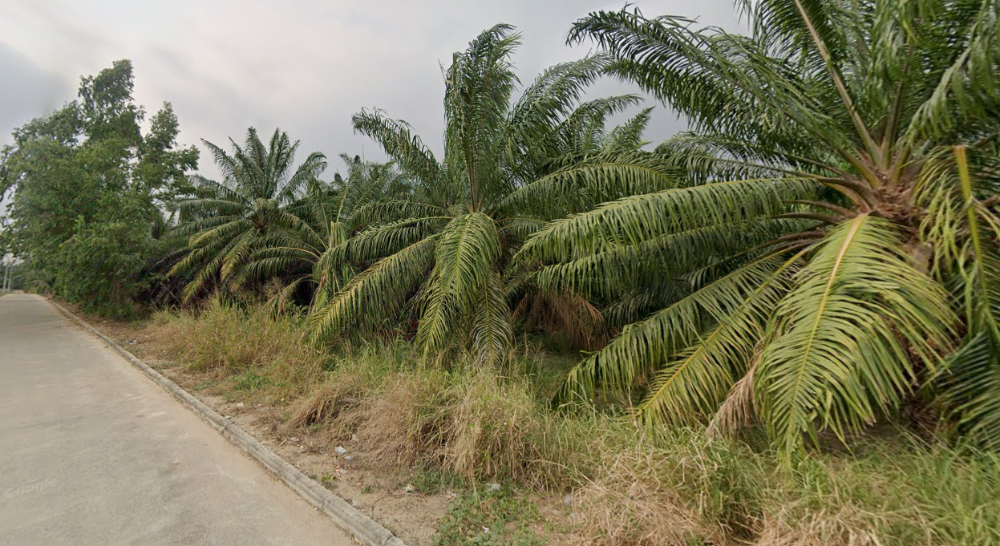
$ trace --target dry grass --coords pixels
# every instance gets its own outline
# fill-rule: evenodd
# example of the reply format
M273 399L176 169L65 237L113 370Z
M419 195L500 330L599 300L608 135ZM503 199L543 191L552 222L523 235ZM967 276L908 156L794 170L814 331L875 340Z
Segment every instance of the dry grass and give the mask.
M432 467L472 480L509 480L524 485L539 487L558 483L567 484L567 468L552 461L546 450L563 445L548 438L556 419L544 419L547 413L522 382L502 379L490 370L474 370L449 373L438 370L407 369L393 372L379 379L372 372L372 361L363 357L349 366L334 371L318 392L298 408L289 424L301 426L316 423L324 414L324 425L337 437L355 436L362 445L368 446L370 459L388 468Z
M591 476L582 479L582 485L573 495L584 523L581 530L582 543L606 546L725 544L752 539L762 514L761 491L768 478L745 447L726 441L709 439L703 432L682 430L661 434L625 429L620 423L609 422L603 426L603 433L589 446L594 453L595 466Z
M691 544L695 538L718 535L702 521L697 511L687 508L674 491L661 482L655 467L657 458L653 452L638 447L630 452L621 451L602 464L597 475L574 493L573 498L583 522L580 532L583 543L605 546L650 546ZM720 536L712 543L723 543Z
M212 303L198 315L158 315L155 335L173 339L174 347L191 371L213 374L225 388L237 388L252 373L264 381L260 392L293 400L285 429L308 427L334 441L355 437L372 465L388 469L432 469L474 481L498 481L537 491L572 491L575 543L604 546L699 545L817 546L823 544L945 546L967 544L1000 545L1000 457L921 445L909 440L880 443L855 453L808 457L793 468L779 466L774 455L701 430L636 431L628 423L595 413L561 414L549 409L547 381L527 372L545 365L531 356L503 374L458 363L449 371L420 368L405 343L323 354L299 342L300 330L294 317L275 320L265 313L236 311Z
M153 316L158 343L172 351L188 372L208 374L222 381L229 381L231 387L262 397L275 400L295 398L312 391L324 378L323 369L329 357L304 341L299 319L287 316L275 320L265 309L238 310L224 305L213 299L208 301L198 311L178 314L160 312Z

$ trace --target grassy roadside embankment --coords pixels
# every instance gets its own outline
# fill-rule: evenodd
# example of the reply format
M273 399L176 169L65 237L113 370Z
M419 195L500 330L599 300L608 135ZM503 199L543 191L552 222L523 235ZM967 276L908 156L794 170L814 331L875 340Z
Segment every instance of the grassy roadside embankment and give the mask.
M857 445L853 453L816 454L790 468L780 465L774 454L699 429L640 431L623 418L593 411L557 412L548 404L562 370L545 352L528 350L503 373L457 364L450 370L421 367L407 345L396 343L321 351L305 342L297 317L272 318L262 310L240 311L211 302L197 314L160 312L146 322L126 324L95 321L112 336L265 441L293 463L357 505L413 545L503 544L694 545L700 544L815 545L1000 545L1000 457L994 454L961 452L895 432Z

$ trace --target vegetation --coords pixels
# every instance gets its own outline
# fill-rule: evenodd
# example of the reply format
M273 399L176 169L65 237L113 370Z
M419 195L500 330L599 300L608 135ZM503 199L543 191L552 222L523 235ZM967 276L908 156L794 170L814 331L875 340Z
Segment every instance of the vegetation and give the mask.
M446 75L444 160L439 162L405 122L387 119L382 111L364 111L354 116L354 130L373 138L412 177L419 190L407 200L373 201L357 211L372 224L345 246L343 260L369 265L325 305L316 309L312 324L318 338L329 338L351 330L370 329L395 321L406 304L413 300L417 345L422 348L424 359L440 360L450 347L470 347L480 362L496 366L505 360L513 339L510 300L517 297L517 270L510 258L527 236L538 229L548 216L579 210L604 199L665 185L665 178L619 160L620 154L649 155L636 151L648 112L605 135L606 118L639 100L631 95L578 103L584 89L606 66L605 57L591 57L547 69L512 106L512 94L518 81L509 60L520 38L511 26L499 25L479 35L464 52L456 53ZM524 192L538 185L557 195L549 208L527 203ZM609 187L603 175L614 168L620 182Z
M564 413L548 404L556 388L559 364L547 352L532 350L515 358L516 364L502 375L489 368L474 369L468 355L458 374L417 365L418 351L409 343L344 347L332 353L307 352L294 334L296 318L274 316L261 306L245 311L213 302L197 314L160 312L142 333L155 339L141 345L163 347L161 357L173 358L196 373L189 381L206 383L212 391L242 402L283 408L279 429L300 437L313 431L332 446L343 445L375 467L416 473L411 482L423 493L464 484L441 525L437 540L442 544L466 544L478 537L483 543L532 543L533 537L544 537L541 514L527 491L553 491L562 510L556 531L576 533L569 543L620 545L758 544L762 546L848 544L921 545L1000 544L1000 464L997 453L954 448L887 431L855 441L852 452L815 453L794 466L780 465L779 452L766 448L761 435L746 441L710 436L703 427L639 428L601 412Z
M143 109L133 103L131 65L125 60L81 83L79 100L18 130L0 158L0 194L13 196L0 247L24 260L18 271L41 289L107 315L131 316L143 309L179 307L156 315L162 334L185 342L173 350L190 368L248 397L289 402L286 427L324 427L336 438L356 436L371 447L372 461L391 468L428 468L472 483L503 482L502 495L464 492L442 529L441 543L535 541L533 533L506 524L534 510L515 496L515 489L573 491L573 510L587 541L604 544L998 544L1000 416L1000 217L997 169L1000 99L1000 4L993 0L748 0L738 2L750 32L736 35L675 16L647 17L635 8L593 13L573 24L568 42L593 41L601 52L547 69L522 90L511 60L521 36L508 24L481 32L444 70L444 155L437 158L406 122L375 108L353 116L354 131L376 141L391 160L381 164L342 154L346 172L324 182L326 156L314 152L296 167L297 144L277 129L266 146L254 128L230 152L205 141L224 178L219 183L194 175L198 151L177 146L178 121L166 104L142 135ZM637 83L649 95L686 116L692 129L649 149L642 136L650 115L636 95L590 98L587 87L605 75Z
M649 380L635 417L644 422L681 424L710 419L723 429L759 419L788 456L825 430L843 439L919 397L979 443L1000 447L1000 421L991 400L998 400L997 322L992 293L998 248L995 174L997 83L997 4L990 2L791 2L774 0L741 4L752 29L751 36L733 35L674 17L646 19L638 11L594 14L576 23L569 40L592 38L615 58L608 70L632 80L688 116L696 131L668 140L657 149L685 168L694 185L615 201L546 225L520 252L549 262L537 276L544 286L581 290L605 301L643 297L641 319L570 373L566 394L591 394L597 384L624 389ZM652 276L679 289L652 295L641 279Z
M135 304L150 298L150 290L163 280L155 265L172 249L167 218L177 200L193 191L185 174L197 165L197 149L177 147L178 121L169 103L151 118L149 131L144 137L139 130L145 110L134 103L132 67L129 61L120 61L97 76L82 78L78 101L71 102L48 117L32 121L14 132L14 144L4 147L0 161L0 195L12 194L7 227L0 234L0 249L11 251L32 271L37 283L86 308L120 316L133 314Z
M221 184L196 175L194 182L206 190L208 197L179 201L181 207L195 212L196 217L180 226L178 233L192 234L187 255L170 270L173 274L196 268L196 277L185 287L185 299L189 300L214 283L225 283L230 279L232 270L244 261L256 241L277 226L298 226L302 221L286 209L302 197L300 193L303 187L313 182L326 167L325 156L313 152L295 171L291 171L298 143L292 144L286 134L276 130L266 148L254 128L249 128L243 149L231 140L233 151L231 155L212 143L204 141L225 178Z

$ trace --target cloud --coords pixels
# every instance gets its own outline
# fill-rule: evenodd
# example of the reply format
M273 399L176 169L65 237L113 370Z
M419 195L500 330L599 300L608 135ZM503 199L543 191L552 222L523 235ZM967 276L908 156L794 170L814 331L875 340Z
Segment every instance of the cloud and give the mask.
M502 21L516 25L523 32L523 44L514 60L526 85L545 67L584 55L592 46L566 47L565 37L573 21L596 9L620 9L624 3L601 0L439 0L431 3L406 0L331 1L209 0L151 0L139 3L122 0L34 0L19 7L0 7L0 35L26 54L30 61L65 82L76 82L81 74L93 74L120 58L132 58L136 73L136 99L153 111L164 101L172 102L179 117L184 143L199 143L201 138L223 145L230 136L240 142L251 124L267 135L277 126L302 142L301 152L322 151L332 158L341 152L382 157L375 144L352 133L350 116L364 107L382 107L392 116L408 120L436 153L441 153L443 83L439 63L448 65L453 51L460 50L482 30ZM671 13L701 18L703 23L739 28L731 0L639 0L638 5L648 15ZM685 127L683 122L661 105L656 111L647 137L656 142ZM606 80L593 88L593 96L636 91L632 86ZM23 104L20 108L28 118L45 113L46 105ZM19 82L12 85L26 97L36 93ZM216 172L203 155L201 169L212 177ZM72 99L73 89L63 89L62 101Z
M67 91L67 85L35 64L8 44L0 42L0 72L3 76L0 80L0 144L10 143L13 129L32 119L57 108L61 103Z

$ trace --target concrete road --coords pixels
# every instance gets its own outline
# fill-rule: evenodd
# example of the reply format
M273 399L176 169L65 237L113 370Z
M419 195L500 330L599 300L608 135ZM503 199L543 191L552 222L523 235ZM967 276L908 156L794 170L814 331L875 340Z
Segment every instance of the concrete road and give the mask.
M41 297L23 294L0 296L0 545L34 546L83 545L344 545L354 544L347 535L111 350L67 320Z

